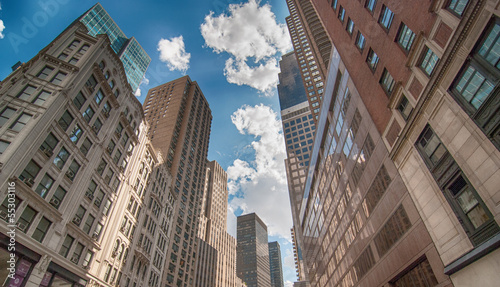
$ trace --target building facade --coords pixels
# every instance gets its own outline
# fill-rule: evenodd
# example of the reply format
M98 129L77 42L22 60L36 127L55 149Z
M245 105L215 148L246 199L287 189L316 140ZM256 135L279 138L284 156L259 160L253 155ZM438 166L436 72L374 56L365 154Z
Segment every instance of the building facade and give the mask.
M283 128L283 133L285 138L287 157L285 161L285 167L287 175L287 181L292 212L294 222L294 226L300 226L298 219L298 214L300 210L305 182L307 177L307 170L309 165L315 130L316 126L312 115L295 53L291 52L282 56L280 63L280 69L278 90ZM297 271L299 280L307 280L307 272L304 271L304 264L302 256L296 256L297 264ZM301 234L299 233L294 239L296 254L301 254Z
M106 34L109 38L111 43L111 47L118 56L122 62L128 81L134 92L136 91L144 77L151 60L149 56L134 37L127 38L120 28L102 6L99 2L79 18L78 20L86 26L88 30L88 34L94 37L99 34Z
M162 152L167 168L174 177L173 189L177 199L174 208L174 223L172 237L173 241L167 248L168 266L163 270L165 280L161 285L166 286L193 286L195 278L195 268L196 264L198 221L200 215L205 185L205 181L208 147L212 117L209 105L196 82L192 82L188 76L180 78L156 87L149 90L144 103L144 111L145 117L150 126L148 135L154 147Z
M315 11L310 0L287 0L287 5L290 12L290 16L286 18L287 25L292 41L297 60L300 67L300 72L305 89L312 114L315 122L317 121L324 90L325 80L327 75L328 63L330 59L331 41Z
M195 286L233 287L236 283L236 239L227 233L227 209L228 201L227 174L215 160L207 163L205 190L203 195L202 206L198 231L198 244L196 275Z
M498 139L498 94L496 90L499 69L495 67L498 56L497 36L499 9L496 1L433 1L425 3L382 1L325 1L313 0L314 4L348 70L352 72L352 80L374 122L391 159L395 164L436 249L437 254L444 265L443 273L449 275L454 286L482 285L492 286L498 282L498 251L499 226L498 193L499 156ZM432 270L437 275L438 269L431 263Z
M250 214L242 215L237 217L237 275L248 287L271 286L267 229L265 223L254 213Z
M171 189L172 178L159 152L153 148L147 137L148 126L143 120L142 107L133 94L120 59L111 48L109 38L104 35L90 36L86 27L77 20L33 58L11 73L0 85L1 125L0 131L2 171L0 175L1 194L0 221L0 251L2 258L13 257L15 262L2 261L2 271L11 266L16 279L10 279L3 271L1 281L10 286L142 286L159 286L165 261L164 246L169 244L168 234L171 225L174 194ZM148 216L155 217L147 221Z
M280 245L277 241L273 241L275 242L268 242L269 250L270 273L271 279L271 286L274 287L284 287L283 276Z

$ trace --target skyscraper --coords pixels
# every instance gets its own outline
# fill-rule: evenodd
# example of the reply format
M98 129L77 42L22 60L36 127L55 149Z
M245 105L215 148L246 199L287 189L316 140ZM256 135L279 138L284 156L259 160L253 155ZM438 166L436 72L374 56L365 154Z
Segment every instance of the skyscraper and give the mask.
M235 286L236 276L236 239L227 233L227 209L228 201L227 174L215 160L207 163L205 182L205 190L203 196L198 233L198 244L196 275L195 286L231 287Z
M410 285L416 282L450 280L456 286L495 286L500 279L499 269L500 255L500 211L498 207L500 170L499 118L498 65L500 50L498 34L500 13L495 1L464 0L427 2L374 0L358 1L332 1L312 0L318 14L323 22L342 62L350 73L347 82L352 81L360 97L356 96L350 84L351 105L361 100L386 150L413 202L433 245L430 250L425 252L425 257L401 265L401 271L395 276L387 276L386 280L395 285ZM375 238L375 246L381 246L384 231L389 227L387 222ZM315 169L316 180L311 177L311 199L318 189L312 187L322 181ZM332 123L325 114L325 138L329 141L326 131ZM333 118L337 115L335 105L342 110L342 102L332 104ZM370 201L370 193L377 188L373 184L367 193L366 202ZM319 145L316 152L326 151L328 147ZM384 260L376 258L374 268ZM328 71L343 70L341 65ZM338 146L343 140L334 139ZM351 168L348 162L344 170ZM309 208L316 206L310 201ZM388 210L392 205L384 205Z
M255 213L238 216L237 219L237 274L248 287L259 287L270 286L271 282L270 277L269 254L268 244L267 227L264 223Z
M295 53L291 52L282 56L280 63L280 69L278 91L281 110L281 116L286 146L287 158L285 161L285 166L294 226L300 226L298 216L308 169L315 131L316 127L311 113L310 106L303 83ZM301 255L297 266L297 271L299 280L307 280L307 273L304 269L304 263ZM301 234L297 233L294 237L296 251L301 254Z
M177 197L174 213L175 223L172 235L173 240L167 249L168 266L164 267L165 280L163 284L169 286L186 284L191 287L194 283L194 275L197 246L196 236L198 229L198 218L201 213L201 208L205 185L206 161L212 116L208 103L196 82L192 82L188 75L156 87L149 90L144 105L144 111L145 117L151 128L148 135L154 147L160 150L165 158L167 168L174 177L174 192Z
M111 47L120 59L124 67L128 82L131 86L133 91L136 91L145 75L147 69L151 61L152 60L134 37L128 38L125 35L119 27L104 9L100 3L97 3L79 18L79 21L85 25L88 30L88 34L94 37L99 34L106 34L109 38L111 42Z
M283 276L280 245L277 241L273 241L275 242L268 242L269 250L270 271L271 279L271 286L274 287L284 287Z
M300 67L300 71L305 88L308 102L315 122L317 121L324 92L324 88L328 71L328 66L332 46L328 35L325 30L314 9L310 0L287 0L287 5L291 15L286 18L287 25L289 30L297 60Z
M171 188L172 178L159 151L153 148L147 136L148 127L143 118L142 107L125 79L125 72L110 44L109 38L103 35L88 36L86 27L76 20L36 56L11 73L0 85L0 139L2 171L0 175L0 254L2 258L13 257L13 262L1 261L0 266L4 271L11 267L15 279L8 279L6 271L1 273L0 280L7 286L143 286L160 282L165 261L164 246L170 244L168 236L172 224L173 192ZM12 234L11 229L15 229L15 249L9 248Z

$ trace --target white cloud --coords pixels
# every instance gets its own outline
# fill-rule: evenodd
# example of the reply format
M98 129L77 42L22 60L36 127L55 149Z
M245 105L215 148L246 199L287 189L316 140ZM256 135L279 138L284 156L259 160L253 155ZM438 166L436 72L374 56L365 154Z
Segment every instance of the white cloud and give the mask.
M159 57L161 61L166 63L170 71L177 70L185 74L189 67L189 63L191 55L190 53L186 53L185 46L183 39L183 36L179 36L170 39L170 40L162 38L158 43L157 47L157 51L160 51L160 55Z
M148 84L149 86L149 79L145 77L144 77L139 85L139 86L135 92L134 91L134 96L139 97L141 96L141 88L140 88L143 84L147 86Z
M293 270L295 270L295 263L294 256L292 250L293 249L286 249L286 256L284 257L284 261L283 263L284 267L288 267L292 269Z
M282 134L281 125L276 113L269 107L262 104L253 107L249 106L244 106L232 114L231 120L241 134L253 135L256 139L250 144L255 152L255 160L250 162L237 158L227 170L231 192L238 195L231 200L230 205L233 210L241 209L244 214L254 212L268 225L268 234L290 239L290 229L292 225L291 214L284 165L284 161L286 157Z
M231 206L228 206L227 219L227 232L232 236L235 238L236 238L237 223L237 219Z
M285 283L285 287L293 287L293 282L292 282L288 280L283 283Z
M213 12L206 16L204 22L200 27L206 46L212 48L215 53L228 52L231 56L226 62L224 73L230 83L235 83L239 85L248 85L261 91L266 92L275 87L279 70L276 58L278 53L283 53L292 48L286 25L277 23L275 14L271 10L271 6L267 4L260 6L260 0L248 0L247 3L229 5L228 13L215 16ZM251 57L256 67L250 67L247 62Z
M3 20L0 19L0 39L3 39L5 35L3 33L4 29L6 28L4 24ZM0 10L2 10L1 6L1 2L0 5Z

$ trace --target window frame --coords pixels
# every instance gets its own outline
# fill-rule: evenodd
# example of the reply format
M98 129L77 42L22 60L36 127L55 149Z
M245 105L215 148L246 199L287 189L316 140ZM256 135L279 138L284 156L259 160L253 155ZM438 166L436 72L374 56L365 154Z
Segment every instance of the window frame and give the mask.
M416 34L403 22L401 22L397 35L395 40L399 47L400 47L407 55L412 48L416 37ZM408 35L407 31L411 32L407 45L402 44L402 40L406 39L407 34Z
M392 24L394 17L394 12L387 7L388 6L383 5L379 16L378 22L381 27L388 33L392 25ZM384 23L387 22L383 20L385 20L387 15L389 15L387 27ZM390 13L390 14L385 12L389 11Z

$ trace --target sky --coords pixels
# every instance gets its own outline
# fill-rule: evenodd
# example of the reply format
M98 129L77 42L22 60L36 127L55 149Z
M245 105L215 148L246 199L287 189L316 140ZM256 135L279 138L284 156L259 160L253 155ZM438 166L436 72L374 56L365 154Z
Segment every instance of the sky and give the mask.
M152 59L144 80L136 93L138 99L142 104L149 89L185 75L198 83L210 106L213 116L208 159L217 161L228 172L229 188L228 232L236 237L236 215L256 212L268 226L269 241L278 241L281 247L285 285L289 286L296 280L294 266L290 230L292 223L284 163L286 156L276 86L278 82L279 62L281 55L292 50L290 39L284 18L289 15L285 0L232 0L137 1L127 0L101 0L102 5L128 37L135 37ZM11 71L11 67L18 61L27 62L47 45L73 21L97 2L84 0L24 0L14 1L0 0L0 79L4 79Z

